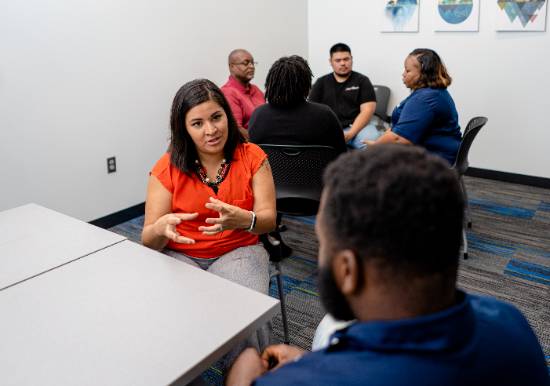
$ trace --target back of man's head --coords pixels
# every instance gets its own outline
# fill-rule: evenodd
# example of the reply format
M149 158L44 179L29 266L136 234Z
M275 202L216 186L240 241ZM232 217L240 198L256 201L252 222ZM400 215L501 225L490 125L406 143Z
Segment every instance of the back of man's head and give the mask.
M339 52L347 52L351 54L351 50L349 46L347 44L343 43L335 43L330 49L330 56L331 58L333 54Z
M464 204L457 175L443 160L417 147L402 145L376 145L366 150L345 154L328 167L324 176L325 189L322 220L333 250L352 249L363 260L376 262L379 267L395 277L409 278L442 275L448 280L455 280L460 246Z

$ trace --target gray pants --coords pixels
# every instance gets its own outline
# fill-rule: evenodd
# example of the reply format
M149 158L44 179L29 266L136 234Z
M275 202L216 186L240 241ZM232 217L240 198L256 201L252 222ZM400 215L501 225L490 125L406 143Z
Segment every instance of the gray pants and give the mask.
M218 257L208 259L194 258L175 251L166 249L164 253L177 259L244 286L267 295L269 290L269 256L267 252L261 244L256 245L241 247ZM255 347L260 353L270 344L271 328L271 324L269 323L262 327L244 341L240 343L224 356L222 365L224 371L228 369L240 353L247 347Z

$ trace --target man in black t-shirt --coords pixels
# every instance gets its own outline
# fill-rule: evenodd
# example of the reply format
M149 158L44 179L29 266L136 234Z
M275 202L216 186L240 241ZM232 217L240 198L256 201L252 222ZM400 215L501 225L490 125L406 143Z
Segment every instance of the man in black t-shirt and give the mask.
M333 73L325 75L316 81L309 95L309 101L320 103L327 105L335 112L343 128L346 142L351 148L362 148L366 145L361 141L375 139L380 135L377 129L378 119L374 115L376 107L376 98L374 89L368 77L352 70L353 61L350 47L343 43L338 43L330 48L330 63L333 69Z

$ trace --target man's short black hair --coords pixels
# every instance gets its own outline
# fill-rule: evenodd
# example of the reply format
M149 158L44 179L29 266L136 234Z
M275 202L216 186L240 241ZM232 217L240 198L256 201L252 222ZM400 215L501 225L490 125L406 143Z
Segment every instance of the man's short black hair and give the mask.
M366 150L344 154L327 168L324 175L325 199L322 219L329 242L335 249L352 249L364 260L375 259L379 266L399 275L420 277L425 275L442 274L449 280L455 280L461 241L464 204L457 174L444 160L418 147L405 145L388 144L373 146Z
M347 44L343 43L335 43L330 49L330 56L331 58L333 54L337 52L347 52L351 54L351 50L349 46Z
M265 85L265 96L268 102L274 106L287 107L293 106L305 101L311 88L312 72L306 60L300 56L295 55L288 57L283 57L277 60L271 67L267 75Z

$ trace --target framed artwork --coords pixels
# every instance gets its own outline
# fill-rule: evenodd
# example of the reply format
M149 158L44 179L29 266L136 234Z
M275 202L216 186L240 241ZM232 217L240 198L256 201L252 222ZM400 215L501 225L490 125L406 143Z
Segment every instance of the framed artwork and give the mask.
M547 0L497 0L495 5L496 19L495 23L497 31L546 31Z
M433 0L434 22L435 31L479 31L479 0Z
M419 18L419 4L420 0L382 0L383 4L383 13L381 29L382 32L418 32Z

